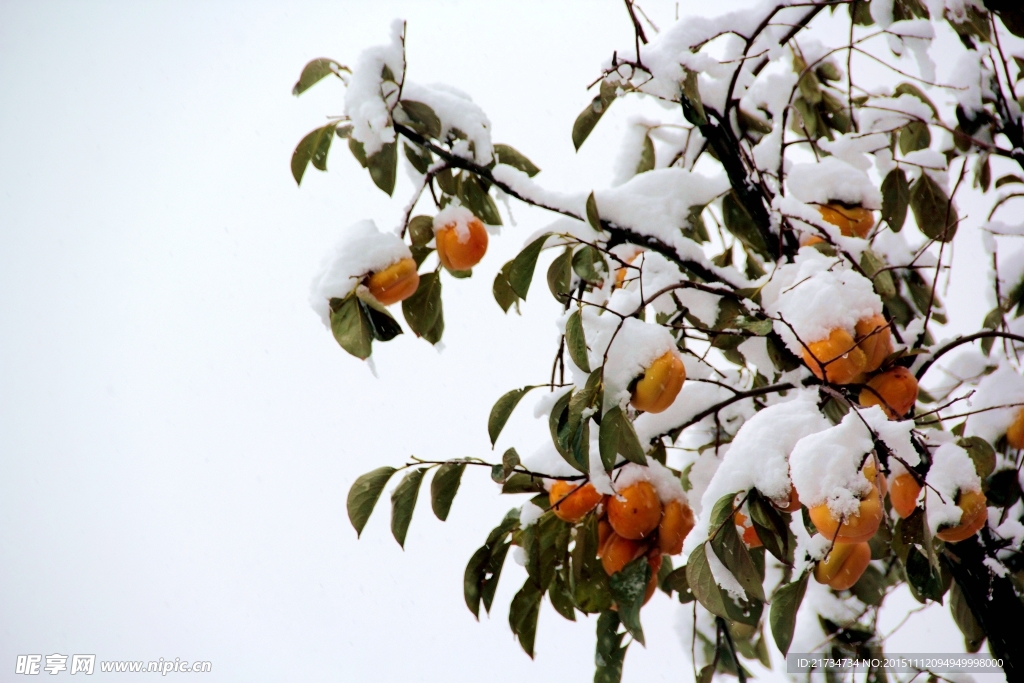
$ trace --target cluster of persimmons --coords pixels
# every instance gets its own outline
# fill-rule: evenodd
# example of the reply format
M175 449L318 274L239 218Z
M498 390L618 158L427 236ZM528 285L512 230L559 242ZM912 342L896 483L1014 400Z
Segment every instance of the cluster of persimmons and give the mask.
M642 479L623 487L612 497L599 493L592 484L555 480L548 491L551 509L558 518L574 525L596 509L599 519L598 557L609 577L645 554L652 569L644 603L655 591L663 556L681 554L684 538L694 526L694 514L686 503L676 499L661 501L653 484ZM858 400L863 407L878 405L891 419L901 419L914 407L918 394L917 379L904 367L885 363L894 351L889 323L879 314L857 321L853 336L843 328L832 329L827 337L804 345L803 360L817 378L837 385L861 385ZM904 519L914 513L922 488L920 474L905 472L893 477L891 488L871 458L861 471L871 484L870 492L860 500L857 514L837 519L824 502L808 508L809 517L819 532L833 543L828 553L815 567L814 578L838 591L854 586L872 559L869 544L885 514L883 500L888 494L892 508ZM680 354L672 349L654 360L630 386L631 404L638 412L663 412L674 402L687 376ZM475 217L460 230L453 222L435 230L435 243L440 263L451 271L463 271L474 267L485 255L489 239L482 223ZM365 277L364 284L383 306L399 302L414 294L420 281L415 260L407 257ZM987 516L985 495L980 492L963 491L956 502L963 512L960 523L938 531L936 535L945 542L957 542L973 536L984 524ZM844 236L866 237L875 222L871 210L832 203L817 207L824 220L838 227ZM744 543L751 548L763 545L745 513L737 510L733 516ZM1024 411L1006 435L1013 447L1024 447ZM786 501L772 501L783 512L796 513L802 507L795 487ZM616 273L616 287L625 286L626 267ZM803 240L805 245L824 241L817 236ZM641 253L638 249L625 261L629 265Z

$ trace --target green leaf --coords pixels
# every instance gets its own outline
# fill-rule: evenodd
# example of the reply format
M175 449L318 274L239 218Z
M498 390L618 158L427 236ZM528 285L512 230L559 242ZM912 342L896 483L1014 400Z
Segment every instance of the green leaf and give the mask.
M599 95L593 98L592 102L580 113L574 123L572 133L572 140L577 151L590 134L607 109L616 97L616 86L602 80L600 87Z
M580 310L576 310L569 318L566 325L566 344L570 357L575 365L583 371L589 373L591 370L588 355L588 350Z
M485 609L489 612L506 555L510 545L507 541L509 534L519 525L518 508L513 508L506 515L502 522L492 530L483 546L475 552L467 565L464 577L464 596L468 608L478 619L480 602L483 601Z
M619 615L613 611L605 611L600 614L597 623L597 637L595 657L596 668L594 678L594 683L620 683L622 674L624 659L628 645L623 646L622 642L626 634L619 631L620 622Z
M950 610L954 620L963 635L969 651L976 652L986 637L986 633L978 623L965 598L958 584L954 582L950 591Z
M369 324L372 338L384 342L389 341L403 332L400 326L387 309L371 296L364 296L357 292L357 298Z
M770 257L762 235L753 219L745 209L734 191L731 191L723 197L722 207L724 223L727 230L749 248L765 258Z
M600 217L598 210L594 193L592 191L588 196L586 204L586 218L591 227L596 231L600 232L602 229Z
M550 234L546 233L532 242L517 255L513 261L508 276L508 280L513 292L525 301L528 292L540 252Z
M549 288L552 294L558 302L563 303L569 295L571 291L572 281L572 269L571 265L572 253L572 247L566 247L562 254L555 258L550 265L547 274L547 280Z
M462 173L457 184L457 194L465 207L485 223L492 225L501 225L502 221L497 206L494 201L480 183L478 179L474 176Z
M560 573L556 573L555 579L549 587L548 592L548 596L552 606L563 618L575 622L575 609L572 597L567 584L562 578Z
M314 130L307 134L299 143L293 153L291 161L291 170L296 183L300 184L308 165L311 161L316 169L326 171L326 161L335 130L338 124L335 122Z
M735 525L730 519L726 519L720 526L715 526L719 530L711 540L711 546L716 555L739 582L748 596L765 602L765 596L762 584L763 578L758 572L745 545L739 537ZM731 517L733 495L727 495L718 501L712 514L713 519L718 518L721 513L719 507L723 506L728 509Z
M350 521L357 532L357 537L359 537L373 510L385 486L390 478L396 471L394 467L384 466L363 475L356 479L349 491L347 501L347 509Z
M404 543L414 510L422 480L426 469L418 468L410 471L403 479L391 495L392 507L392 514L391 527L394 538L404 549Z
M509 145L501 144L495 144L493 148L495 159L497 163L507 165L517 169L532 177L539 173L540 169L536 166L526 157Z
M533 659L534 653L534 644L541 600L543 595L529 578L514 598L510 606L509 621L511 629L518 639L525 652Z
M957 231L958 217L957 212L952 203L945 193L925 171L912 186L910 190L910 205L919 228L923 234L932 239L945 242L951 241Z
M902 170L897 168L887 174L881 185L882 199L882 208L881 213L882 217L894 232L899 232L904 225L910 200L910 187L905 174Z
M513 390L508 392L499 398L492 408L488 420L488 431L491 441L493 447L500 433L504 427L511 414L523 396L531 390L537 387L537 385L532 385Z
M407 115L410 120L410 127L422 134L430 138L439 139L442 133L442 125L440 120L432 108L423 103L409 100L403 100L399 104L403 112Z
M334 75L340 77L339 73L343 71L351 73L350 69L331 59L325 58L318 58L309 62L304 66L299 79L295 84L292 91L293 96L300 95L322 79L330 75Z
M979 477L983 479L991 475L995 468L996 462L996 456L993 448L984 438L977 436L972 436L958 440L957 444L966 450L974 464L975 469Z
M397 171L398 149L396 141L383 145L380 151L368 157L366 165L375 184L388 195L392 195L395 187ZM317 163L314 158L314 166Z
M684 68L685 75L682 92L683 96L684 104L683 110L685 118L691 123L698 126L707 124L708 120L703 106L698 84L698 73Z
M665 577L660 586L665 590L678 592L679 603L686 604L695 600L695 597L690 589L687 574L687 567L684 566L674 570Z
M609 580L612 595L617 605L619 618L629 634L638 642L645 644L643 631L640 623L639 614L643 603L645 591L651 577L651 569L646 556L641 556L628 564L620 571L612 575Z
M573 394L572 389L564 393L555 403L549 416L549 428L554 445L561 455L565 456L565 447L562 445L560 435L564 430L568 422L568 406Z
M654 169L656 164L656 156L654 144L649 134L644 137L641 156L635 171L637 175Z
M520 473L515 473L506 479L502 487L502 494L535 493L542 493L545 491L542 480L526 474Z
M601 284L609 270L603 255L597 248L587 245L575 253L572 260L572 267L579 277L587 282L596 286Z
M367 168L367 159L364 147L362 143L357 141L354 137L349 136L348 140L348 144L350 151L363 168Z
M933 115L937 120L940 118L937 109L930 99L917 87L909 83L900 83L894 90L894 97L898 97L904 94L911 95L927 105L932 111Z
M520 298L511 287L508 279L514 261L508 261L496 275L492 288L492 293L496 301L506 314L513 304L517 304Z
M1024 184L1024 178L1012 174L1008 174L1001 177L995 181L995 188L999 188L1003 186L1003 185L1017 183Z
M787 655L793 637L796 620L796 616L806 591L808 580L808 574L804 573L797 581L779 586L773 594L769 618L772 633L776 644L782 654Z
M332 333L339 345L353 356L364 360L371 355L373 334L368 318L356 296L350 296L339 302L336 298L332 300L330 317Z
M419 215L412 218L409 222L408 227L408 231L413 245L423 247L427 245L430 241L434 239L433 224L433 218L423 215Z
M926 149L931 145L931 138L928 125L920 121L911 121L902 128L899 137L899 144L901 153L905 155L917 150Z
M765 548L769 552L784 564L791 566L793 562L793 552L795 545L795 540L782 514L761 495L757 490L753 489L749 494L747 503L751 522L758 536Z
M488 545L484 545L471 556L464 573L464 598L467 606L477 619L479 619L479 607L481 599L481 585L486 575L487 566L491 555L491 549Z
M884 600L886 587L886 582L885 577L882 572L872 565L868 565L864 572L852 588L853 594L866 605L880 606Z
M421 274L419 285L416 292L402 302L402 310L407 323L416 335L425 339L435 345L441 338L444 327L442 301L441 297L442 287L439 273L435 272Z
M459 488L462 476L466 466L466 462L446 462L438 468L431 482L431 503L434 514L442 521L446 521L454 498Z
M508 448L502 457L503 483L511 475L516 467L520 465L520 459L517 452L514 448Z
M721 589L715 581L706 557L707 543L699 545L690 555L686 567L686 573L687 583L696 600L706 609L715 615L727 617L723 593Z
M891 271L886 269L887 265L884 260L869 248L866 248L862 254L860 264L866 275L872 280L876 293L883 299L889 299L897 294L896 286Z
M907 582L913 596L922 604L929 600L933 600L941 603L943 594L948 586L944 586L941 574L929 561L927 557L914 546L914 545L907 546L907 556L905 567Z
M418 173L425 175L429 170L433 162L432 154L427 150L409 142L404 142L403 147L406 157Z
M599 449L603 465L608 472L615 465L616 456L621 453L628 461L643 465L647 464L643 448L632 424L617 404L607 411L602 417L599 434Z

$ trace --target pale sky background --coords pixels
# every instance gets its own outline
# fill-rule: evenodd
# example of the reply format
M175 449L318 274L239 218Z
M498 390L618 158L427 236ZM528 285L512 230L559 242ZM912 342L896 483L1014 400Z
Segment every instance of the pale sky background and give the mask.
M98 660L210 660L209 681L591 680L595 618L569 624L544 605L533 662L522 652L507 626L507 606L526 574L509 560L490 616L477 623L462 602L465 563L506 510L522 501L498 496L486 470L469 468L446 524L432 516L425 487L403 552L390 536L386 497L357 542L344 509L347 490L358 474L415 454L424 458L491 457L485 418L501 393L546 377L555 343L554 303L539 278L521 317L503 315L489 294L493 274L547 218L520 205L471 281L445 281L446 349L441 354L411 335L374 347L379 379L339 348L306 303L309 283L321 257L351 222L371 217L384 229L396 225L411 187L403 171L394 200L379 192L341 144L334 146L326 175L310 169L300 190L289 175L289 155L304 134L343 109L341 82L325 82L296 100L289 91L307 60L326 55L351 66L362 49L385 41L392 18L407 18L409 77L422 82L444 81L470 93L489 115L495 141L512 144L545 170L537 179L553 189L576 190L607 185L626 108L605 118L579 155L572 150L571 122L591 97L585 90L613 49L633 42L623 3L613 0L226 3L0 1L0 672L12 678L17 654L95 654ZM691 613L660 594L642 612L649 647L632 646L626 661L625 681L687 681L692 674L674 625ZM962 651L962 641L943 607L916 614L889 642L891 651ZM984 271L957 240L967 272L950 294L970 327L985 314L976 300ZM531 452L547 434L525 400L498 445ZM891 598L882 629L893 628L913 602L905 593ZM655 23L670 24L676 3L653 0L642 4ZM707 12L712 4L683 2L679 14ZM740 0L717 0L715 13L744 5ZM110 681L154 676L109 674Z

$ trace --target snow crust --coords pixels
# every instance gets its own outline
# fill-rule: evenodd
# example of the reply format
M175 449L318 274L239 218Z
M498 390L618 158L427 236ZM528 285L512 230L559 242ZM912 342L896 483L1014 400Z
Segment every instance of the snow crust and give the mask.
M817 163L794 164L787 177L787 184L793 196L801 201L808 203L826 204L832 201L838 201L874 210L881 209L881 193L862 168L857 168L843 160L834 156L825 158Z
M404 258L411 258L411 252L408 246L393 233L380 233L373 221L365 220L352 225L333 249L323 260L317 274L312 281L309 301L314 311L319 315L326 326L330 328L330 298L343 298L353 291L367 274L381 270Z
M404 77L404 55L403 40L405 24L403 20L395 20L391 26L391 39L388 44L369 48L361 53L349 81L345 96L345 113L354 125L350 137L363 144L366 155L371 156L396 139L390 113L395 104L397 96L397 87L390 87L385 92L382 74L385 65L400 84Z
M640 481L646 481L652 484L656 491L660 500L664 504L674 500L687 504L687 497L678 478L666 467L652 458L647 458L647 466L642 466L635 463L629 463L620 468L614 476L614 487L617 492Z
M933 534L943 525L955 525L961 520L962 511L955 503L957 493L961 491L981 491L981 483L971 458L963 448L950 441L939 446L932 454L932 464L926 476L926 496L925 501L930 528Z
M978 385L976 392L970 401L971 411L982 411L966 417L965 436L978 436L993 444L1003 435L1024 406L1024 378L1010 366L1004 365L991 374L984 377Z

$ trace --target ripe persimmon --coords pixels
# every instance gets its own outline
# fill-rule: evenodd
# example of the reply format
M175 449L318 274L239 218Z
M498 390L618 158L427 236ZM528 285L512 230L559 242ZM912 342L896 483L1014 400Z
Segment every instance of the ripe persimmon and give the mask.
M870 379L859 395L859 402L861 406L868 407L875 405L880 406L890 419L898 419L902 417L915 405L918 395L918 382L912 373L906 368L899 366L890 369Z
M836 542L826 556L815 565L814 576L819 583L826 584L835 590L843 590L851 588L863 574L871 559L871 551L868 542L848 543Z
M830 540L845 543L856 543L869 540L875 534L883 516L883 508L881 504L880 493L877 486L872 486L871 491L865 498L860 501L858 512L846 518L838 519L833 516L826 503L822 503L809 508L809 516L820 533Z
M488 234L481 221L474 217L461 230L456 223L450 223L435 231L435 243L439 259L446 268L453 271L461 271L473 268L483 257L486 252L488 244Z
M648 552L647 557L651 572L651 575L645 590L645 596L642 604L645 605L650 600L658 586L658 575L663 563L663 557L661 552L655 548Z
M380 304L387 306L401 301L412 295L417 289L420 281L415 260L407 257L399 260L380 271L372 273L367 277L366 285L370 293Z
M837 203L830 203L825 205L819 205L817 209L825 221L840 228L841 233L848 237L856 236L862 238L866 237L875 223L873 212L861 207L847 207Z
M761 547L763 544L752 524L747 524L748 518L744 513L737 511L734 515L734 522L737 526L742 528L741 538L748 548L754 548Z
M873 459L869 459L864 466L862 470L862 474L867 480L875 485L878 489L881 497L884 498L887 492L888 486L885 476L878 473L875 461Z
M862 319L856 323L855 330L857 344L867 357L864 372L873 372L879 368L887 356L893 352L893 347L890 326L882 315L875 315L871 317Z
M677 555L681 553L685 538L694 526L694 516L690 507L679 500L671 500L663 506L663 512L661 520L658 526L658 548L662 554L671 555Z
M940 528L935 535L942 540L951 543L962 541L974 535L985 525L988 516L986 496L980 491L961 491L958 497L957 504L962 511L960 522L956 525L945 528Z
M832 330L827 338L807 344L802 352L804 362L816 377L837 384L847 384L864 371L867 364L867 356L845 329L837 328Z
M569 523L575 523L579 521L602 501L603 495L597 492L592 484L588 482L581 486L571 482L557 479L551 486L549 493L549 498L552 510L557 517Z
M1024 448L1024 407L1016 413L1014 420L1011 424L1006 433L1007 442L1013 448L1019 449Z
M616 277L613 289L624 287L626 279L630 276L630 271L634 269L623 266L616 270ZM626 264L632 265L644 250L637 248L631 252L621 257Z
M643 542L625 538L613 532L600 548L598 556L607 575L610 576L620 571L630 562L644 554L648 549Z
M889 495L892 506L901 518L907 518L913 513L917 506L917 501L922 489L921 484L910 474L905 472L894 477Z
M636 410L654 413L662 412L674 402L686 378L685 367L682 360L675 351L668 351L650 364L636 383L631 394L631 404Z
M607 518L613 530L624 539L638 540L645 538L657 528L662 516L662 506L656 491L648 481L639 481L620 490L616 496L610 496L607 505Z

